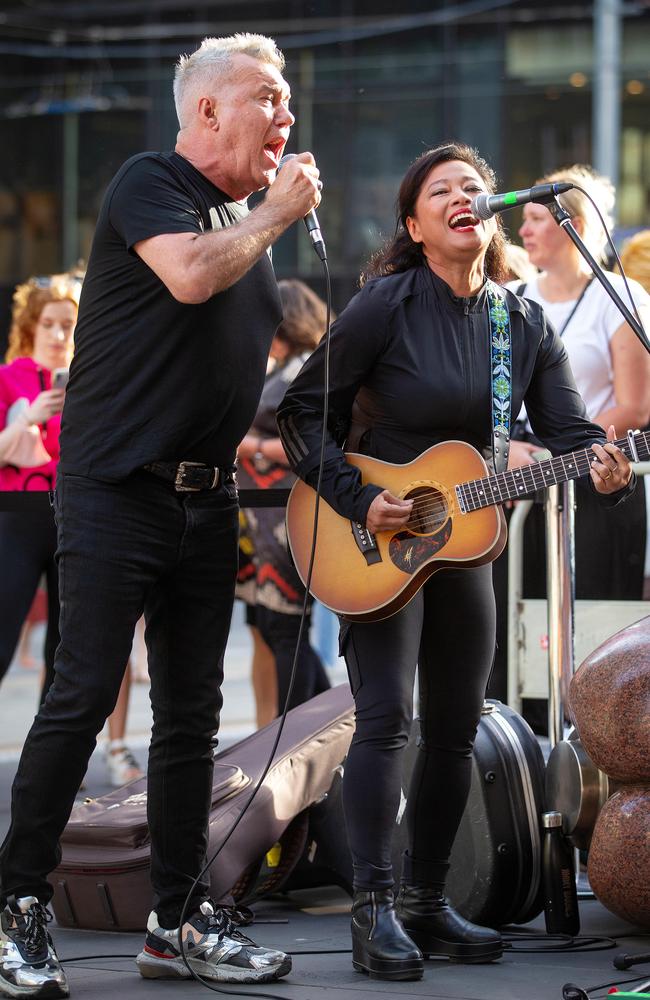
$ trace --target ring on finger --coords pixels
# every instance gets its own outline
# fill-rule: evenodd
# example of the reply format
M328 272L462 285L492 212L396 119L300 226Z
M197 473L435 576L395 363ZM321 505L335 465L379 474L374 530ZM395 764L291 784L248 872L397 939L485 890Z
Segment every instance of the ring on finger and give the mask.
M612 471L610 470L609 469L607 475L602 475L602 477L604 481L608 481L612 476Z

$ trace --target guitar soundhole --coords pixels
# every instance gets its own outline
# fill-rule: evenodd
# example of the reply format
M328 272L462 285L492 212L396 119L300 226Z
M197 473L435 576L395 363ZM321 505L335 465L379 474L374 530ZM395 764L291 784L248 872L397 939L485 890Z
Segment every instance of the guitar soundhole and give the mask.
M409 530L415 534L426 535L436 532L447 519L449 515L447 501L442 492L432 487L420 486L413 489L406 494L404 499L412 499L414 503L411 517L405 526Z

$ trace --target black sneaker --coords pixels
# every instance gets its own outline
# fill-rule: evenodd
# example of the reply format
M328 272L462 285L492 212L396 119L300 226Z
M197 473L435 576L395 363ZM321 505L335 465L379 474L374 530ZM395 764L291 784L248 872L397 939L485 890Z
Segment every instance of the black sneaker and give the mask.
M69 991L64 972L61 968L50 936L45 926L53 918L46 908L36 897L30 896L17 899L11 895L0 915L0 993L13 997L47 998L68 997Z
M183 940L186 957L192 969L203 978L226 983L264 983L274 981L286 975L291 969L291 957L280 951L258 947L237 928L240 920L238 911L227 908L214 907L209 901L205 901L200 908L183 926ZM157 913L151 912L148 922L145 945L135 961L143 978L189 978L191 974L181 956L179 941L179 929L168 930L159 926Z

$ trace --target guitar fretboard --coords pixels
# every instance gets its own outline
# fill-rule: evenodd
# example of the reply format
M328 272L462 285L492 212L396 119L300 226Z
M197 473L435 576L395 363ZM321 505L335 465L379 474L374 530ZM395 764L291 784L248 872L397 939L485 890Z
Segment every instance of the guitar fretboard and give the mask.
M555 457L481 479L468 481L457 486L456 492L462 510L466 512L523 497L546 487L575 479L587 474L596 455L590 448ZM650 434L646 432L634 432L634 443L640 461L647 461L650 456ZM634 458L628 437L613 442L630 460Z

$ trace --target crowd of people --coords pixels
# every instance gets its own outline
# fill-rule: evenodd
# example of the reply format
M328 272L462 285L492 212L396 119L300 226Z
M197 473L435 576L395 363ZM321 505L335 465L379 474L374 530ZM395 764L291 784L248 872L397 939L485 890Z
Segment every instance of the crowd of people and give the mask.
M44 694L17 768L9 832L0 850L0 992L23 996L68 996L68 985L46 925L60 838L101 728L124 696L134 632L144 612L153 722L147 774L153 905L137 966L144 978L187 978L180 939L194 942L186 961L205 978L224 983L274 982L292 969L289 955L254 944L224 901L211 899L205 866L215 738L219 727L224 660L238 573L254 645L253 673L259 725L274 719L286 702L304 588L287 554L282 512L271 508L248 510L241 544L237 484L261 489L317 480L321 448L325 307L301 281L276 282L268 250L286 229L319 204L322 184L313 154L302 152L278 169L294 120L282 54L272 40L258 34L206 40L175 67L174 96L180 129L174 152L136 154L116 172L102 204L83 286L64 275L32 280L17 288L7 364L0 370L0 481L4 489L53 491L55 522L2 513L0 530L3 577L0 675L7 670L41 575L47 579L49 614ZM451 141L419 155L400 182L396 233L367 265L361 287L332 326L329 412L322 495L338 513L374 533L409 529L415 501L394 495L381 481L364 484L343 449L399 465L450 439L475 446L497 470L533 462L540 444L556 455L587 446L593 453L578 512L578 594L638 596L643 571L637 532L645 531L645 500L615 436L650 420L650 362L544 206L527 205L520 233L525 254L509 252L500 216L480 222L470 212L473 197L496 190L495 173L478 151ZM381 621L342 622L340 641L355 702L356 727L344 773L343 800L354 873L352 956L355 969L382 980L419 980L431 955L467 962L494 962L504 950L499 931L469 923L444 896L449 857L469 791L472 747L494 655L497 623L491 564L452 567L431 576L402 609ZM416 675L422 731L406 804L408 841L399 888L391 868L391 840L401 795L402 754L411 728ZM328 688L330 680L306 633L300 646L293 706ZM576 190L563 197L574 224L595 252L603 251L587 203ZM608 200L606 181L575 166L542 180L570 179ZM131 766L122 713L109 749ZM264 188L266 197L251 211L246 198ZM635 283L634 298L643 311L649 296ZM503 378L492 378L496 349Z

